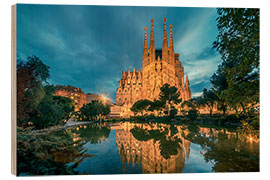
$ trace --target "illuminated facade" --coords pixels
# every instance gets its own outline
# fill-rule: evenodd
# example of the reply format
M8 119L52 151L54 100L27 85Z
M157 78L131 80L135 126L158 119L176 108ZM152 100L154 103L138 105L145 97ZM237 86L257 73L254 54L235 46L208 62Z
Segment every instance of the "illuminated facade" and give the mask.
M69 98L74 101L74 105L75 111L79 111L80 108L85 104L86 104L86 94L79 88L74 87L69 85L67 86L60 85L56 85L56 90L55 95L57 96L61 96Z
M158 99L160 91L160 87L167 83L172 86L178 87L177 88L183 101L191 100L191 93L189 85L189 80L187 75L184 75L184 68L181 63L179 59L179 54L174 52L172 25L170 25L170 32L169 47L168 43L166 27L166 17L164 20L164 27L163 44L162 49L155 49L154 37L153 24L153 18L151 21L150 46L148 49L147 36L147 29L145 26L145 31L144 46L142 62L142 70L135 71L135 67L131 72L129 68L128 71L129 72L123 71L116 94L116 104L125 108L129 108L137 101L141 99L147 99L151 100Z

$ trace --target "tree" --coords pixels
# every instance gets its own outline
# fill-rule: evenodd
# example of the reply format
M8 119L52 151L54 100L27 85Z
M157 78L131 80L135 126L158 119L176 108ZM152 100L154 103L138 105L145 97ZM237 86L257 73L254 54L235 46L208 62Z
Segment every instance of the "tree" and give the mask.
M220 65L219 66L217 72L213 74L210 80L211 83L213 87L213 90L217 97L217 100L218 110L221 110L223 113L224 116L227 110L227 105L225 100L226 96L225 97L223 91L227 89L228 87L228 83L224 72L222 68L224 67Z
M203 90L203 94L201 98L198 98L197 102L199 106L201 106L206 107L209 111L211 117L212 115L213 109L215 105L218 98L217 97L213 90L207 90L205 87Z
M213 46L220 54L223 61L219 69L220 70L219 74L224 76L228 85L227 89L222 89L221 93L224 98L226 104L229 105L235 109L238 115L239 108L244 115L249 115L249 114L259 102L259 73L260 69L259 64L259 23L260 13L259 9L235 8L218 8L217 13L218 11L217 25L219 33Z
M37 106L37 108L32 110L30 114L29 113L30 116L28 120L31 124L33 124L35 128L39 129L46 128L50 126L59 125L63 125L67 119L68 120L71 116L71 115L74 110L74 102L70 99L65 97L59 96L54 96L55 88L55 87L51 85L47 85L43 87L45 94L45 95Z
M80 112L82 119L87 120L96 120L101 117L107 116L110 112L110 105L108 104L103 104L101 101L97 100L92 100L91 103L84 105L80 108Z
M173 105L178 104L183 100L178 97L180 97L180 93L176 87L174 86L170 86L170 85L166 83L160 89L159 100L165 104L168 110L168 114L170 117L170 114L172 107L175 109Z
M162 111L165 107L165 103L159 100L156 100L156 99L149 105L151 106L147 109L151 111L156 111L159 116L160 116L160 115Z
M148 109L152 103L150 100L144 99L142 100L140 100L134 103L132 107L129 109L133 112L135 113L133 114L141 113L142 117L143 116L143 112L147 110L148 110Z
M28 122L29 114L30 114L32 110L36 110L39 104L43 98L45 94L43 87L43 83L47 83L47 79L50 77L49 72L49 67L42 62L38 57L34 56L31 56L27 58L27 62L21 61L23 60L18 59L17 68L17 125L20 126L27 126Z
M74 110L74 105L73 101L68 98L58 96L54 96L55 91L55 87L53 85L49 85L47 81L50 76L49 71L49 66L45 65L38 56L29 56L26 62L18 59L17 70L17 125L21 127L26 127L30 126L37 129L46 128L50 126L58 125L62 125L71 115Z

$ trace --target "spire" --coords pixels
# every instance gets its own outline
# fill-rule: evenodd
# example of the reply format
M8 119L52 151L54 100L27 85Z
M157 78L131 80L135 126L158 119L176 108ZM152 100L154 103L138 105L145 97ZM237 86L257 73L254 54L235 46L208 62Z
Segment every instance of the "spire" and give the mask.
M173 44L173 40L172 29L173 25L171 23L170 28L170 48L173 50L174 49Z
M189 83L188 74L186 74L186 78L185 85L187 88L189 85Z
M145 29L145 33L144 42L144 52L147 51L148 47L147 40L147 27L143 28Z
M144 45L143 56L143 60L142 64L143 68L148 65L148 50L147 35L147 27L144 28L145 30Z
M131 73L130 72L130 68L128 68L128 75L129 77Z
M153 21L155 20L151 19L151 27L150 42L150 55L151 57L150 62L154 61L155 59L155 49L154 38L153 25Z
M168 61L167 57L168 53L168 42L167 38L166 25L166 20L168 19L164 18L164 31L163 40L162 55L162 59L166 61Z
M171 61L173 65L175 64L175 60L174 51L173 38L172 29L173 25L171 23L170 28L170 53Z
M122 79L119 80L119 84L118 88L120 89L122 86Z
M132 76L133 80L135 78L136 80L136 73L135 68L133 68L133 72Z
M185 85L184 80L184 74L183 74L181 82L182 87L183 89Z
M141 71L139 67L138 72L138 78L140 81L141 77Z

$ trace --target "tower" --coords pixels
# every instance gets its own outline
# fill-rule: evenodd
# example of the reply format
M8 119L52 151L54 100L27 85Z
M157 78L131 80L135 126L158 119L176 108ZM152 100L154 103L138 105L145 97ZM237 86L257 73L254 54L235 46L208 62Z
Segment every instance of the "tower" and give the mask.
M175 86L179 90L182 100L187 100L191 99L191 93L189 85L189 80L186 74L186 81L184 78L184 68L179 58L180 54L174 52L173 33L173 25L170 25L170 30L169 45L168 47L167 28L167 20L168 19L164 18L164 25L162 49L155 49L154 30L154 20L151 18L150 40L149 48L148 49L147 35L147 27L144 28L144 42L142 60L142 70L135 71L134 67L132 73L129 68L128 71L129 72L123 71L122 76L117 89L117 94L116 96L118 105L123 105L126 107L130 107L136 102L141 99L147 99L151 100L158 99L160 91L160 87L167 83L171 86Z

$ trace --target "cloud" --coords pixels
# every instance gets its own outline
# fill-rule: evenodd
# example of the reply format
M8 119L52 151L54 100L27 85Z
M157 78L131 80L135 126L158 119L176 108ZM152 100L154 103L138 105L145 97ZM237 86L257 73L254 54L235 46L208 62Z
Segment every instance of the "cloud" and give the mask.
M214 21L215 15L215 9L211 8L190 8L146 7L102 6L89 6L47 5L33 5L19 4L17 10L18 17L17 26L17 53L18 58L26 59L26 56L35 55L41 58L45 64L50 66L51 79L50 82L54 84L62 84L71 85L82 88L87 93L109 93L111 99L115 100L116 92L118 85L118 81L121 77L121 72L129 67L138 69L142 67L142 58L144 35L144 26L148 26L148 44L150 37L150 20L154 18L154 31L156 48L162 48L163 30L163 18L167 17L167 24L174 24L175 51L181 54L180 58L190 79L192 92L196 92L204 86L209 87L208 79L214 71L219 61L217 54L209 50L212 42L216 35L216 26Z
M198 97L202 95L204 93L202 92L197 92L192 94L192 98Z

